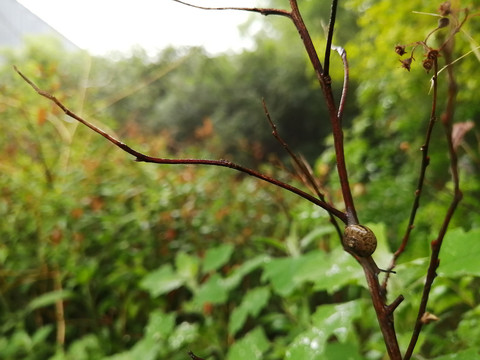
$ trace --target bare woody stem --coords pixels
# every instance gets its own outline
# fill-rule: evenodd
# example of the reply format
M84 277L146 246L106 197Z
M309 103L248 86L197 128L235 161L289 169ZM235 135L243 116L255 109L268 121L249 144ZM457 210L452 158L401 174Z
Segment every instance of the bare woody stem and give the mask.
M331 80L329 75L323 69L308 31L301 16L296 0L290 0L292 14L291 18L299 33L303 42L325 97L332 127L338 173L347 214L347 224L358 224L358 219L349 185L348 176L346 167L341 118L343 106L341 101L341 109L337 114L337 111L331 87ZM372 258L357 258L364 271L372 301L384 339L388 354L391 360L401 360L401 355L398 344L394 327L393 312L403 298L399 297L392 305L386 305L385 293L381 288L378 278L379 269ZM331 17L329 27L329 34L333 34L335 16ZM344 61L344 67L348 68L346 61L346 57L341 56Z
M262 180L289 191L321 207L338 218L343 222L347 221L347 215L331 205L291 185L251 169L242 166L227 160L191 159L175 159L161 158L149 156L135 150L86 120L76 114L70 110L54 96L42 90L14 66L16 72L40 95L48 99L54 103L65 112L65 114L85 125L95 132L101 135L109 141L126 152L134 156L136 161L161 164L205 165L225 167L242 172Z
M281 9L269 8L264 8L232 7L205 7L192 4L179 0L172 0L175 2L191 7L204 10L235 10L253 12L259 13L265 16L274 15L290 17L290 12Z
M358 219L355 208L352 194L350 189L346 165L343 138L343 131L341 121L338 115L331 87L331 81L330 77L325 71L320 61L307 28L302 17L296 0L290 0L291 10L291 18L299 33L324 95L326 102L332 128L338 173L347 215L347 224L358 224ZM332 17L329 26L329 34L333 33L335 17Z
M450 168L454 190L454 194L436 239L430 243L432 251L422 296L416 321L410 342L405 355L404 360L409 360L411 357L424 323L422 319L425 313L432 285L437 275L436 270L439 264L439 256L444 237L454 213L463 196L460 187L460 180L458 170L458 158L453 144L452 135L452 125L455 108L457 87L452 66L449 66L447 71L448 91L446 108L440 119L444 127L447 142L450 161ZM450 64L452 61L452 51L454 38L452 36L446 43L447 45L442 47L446 62ZM435 77L437 76L437 61L435 61Z
M341 123L341 119L338 115L331 87L331 83L330 76L324 70L320 61L308 31L302 17L296 0L290 0L291 11L281 9L269 8L218 7L206 7L194 5L180 0L172 0L178 3L195 8L206 10L236 10L260 13L265 16L272 15L284 16L292 20L299 33L325 97L329 113L334 139L337 162L337 168L346 210L348 224L358 224L358 219L354 205L353 199L349 185L348 176L346 166L343 142L343 132ZM333 0L332 11L329 27L329 40L331 44L334 29L337 0ZM325 54L330 58L330 50Z
M330 60L330 54L332 46L332 42L334 29L334 25L336 20L336 14L338 2L338 0L332 0L330 17L328 29L327 40L325 49L324 66L324 75L325 77L329 76Z

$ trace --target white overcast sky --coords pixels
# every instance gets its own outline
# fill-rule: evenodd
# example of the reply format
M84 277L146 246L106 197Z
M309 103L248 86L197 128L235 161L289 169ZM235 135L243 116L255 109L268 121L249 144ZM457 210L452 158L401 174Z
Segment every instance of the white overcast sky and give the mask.
M104 55L112 51L128 52L134 45L139 45L152 54L169 45L183 46L202 45L211 53L241 48L249 45L248 40L240 37L238 26L246 21L250 13L239 11L208 11L196 9L182 5L171 0L40 0L17 0L78 46L97 55ZM249 0L197 0L191 2L208 6L238 6L245 7L260 6L261 1Z

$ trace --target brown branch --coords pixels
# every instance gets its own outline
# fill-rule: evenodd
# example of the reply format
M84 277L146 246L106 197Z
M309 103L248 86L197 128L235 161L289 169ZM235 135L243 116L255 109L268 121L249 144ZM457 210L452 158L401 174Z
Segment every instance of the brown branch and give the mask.
M331 81L330 77L326 75L319 59L314 45L302 17L296 0L290 0L291 10L291 18L303 42L304 46L321 87L325 98L332 128L338 173L347 215L347 224L358 224L358 219L355 208L354 203L349 184L348 175L346 167L345 155L343 141L343 132L341 122L338 116L331 86Z
M457 207L463 196L460 187L460 182L458 170L458 160L452 137L452 126L456 102L457 86L452 66L449 66L447 73L448 89L446 109L440 118L444 127L447 143L450 162L450 170L454 188L453 198L447 211L436 239L430 243L432 251L424 287L415 325L409 345L405 354L404 360L409 360L411 357L420 333L424 324L423 317L425 313L432 285L437 275L436 272L440 261L439 256L442 244L450 222ZM446 42L447 46L442 46L443 50L443 54L447 63L452 63L452 51L454 38L450 37ZM436 63L435 61L435 70L437 71Z
M298 7L297 0L290 0L290 4L292 9L292 20L299 33L314 70L323 92L326 102L332 127L336 157L337 168L347 215L347 225L359 223L354 204L347 173L343 140L343 131L340 117L336 108L331 86L331 80L327 73L325 74L308 31L304 23ZM401 360L401 356L395 332L393 319L392 308L386 305L385 293L381 287L378 278L379 269L371 256L367 258L357 258L363 268L377 317L384 339L387 350L391 360Z
M433 89L432 105L430 117L426 132L424 144L421 146L422 156L420 171L414 196L415 195L405 233L403 237L400 245L393 255L391 262L387 270L387 274L382 285L383 289L386 290L390 271L395 268L397 260L405 250L408 244L412 230L414 229L414 224L417 212L420 206L420 199L422 194L425 178L427 168L430 162L429 151L429 147L434 126L436 122L437 97L438 69L438 62L436 58L434 61L434 76L432 77Z
M329 204L293 186L266 175L224 159L219 160L197 159L172 159L152 157L144 154L133 149L124 143L118 140L98 127L79 116L70 110L54 96L40 89L27 77L14 66L16 72L40 95L48 99L54 103L65 112L65 114L83 124L102 136L115 145L136 158L135 161L162 164L204 165L225 167L242 172L262 180L289 191L321 207L340 219L341 221L346 222L347 218L346 214L335 208Z
M324 75L325 77L329 77L330 59L330 53L332 46L332 41L336 18L336 14L338 2L338 0L332 0L330 17L329 21L327 39L325 50L324 63Z
M398 306L403 299L401 296L394 301L391 305L386 305L386 300L385 293L382 289L379 282L378 277L379 270L372 257L371 256L367 258L357 258L364 271L372 301L377 317L378 322L381 330L390 360L400 360L402 359L394 326L393 310Z
M235 10L253 12L259 13L265 16L272 15L276 15L280 16L291 17L290 12L281 9L269 8L256 8L234 7L205 7L192 4L179 0L172 0L172 1L191 7L204 10Z

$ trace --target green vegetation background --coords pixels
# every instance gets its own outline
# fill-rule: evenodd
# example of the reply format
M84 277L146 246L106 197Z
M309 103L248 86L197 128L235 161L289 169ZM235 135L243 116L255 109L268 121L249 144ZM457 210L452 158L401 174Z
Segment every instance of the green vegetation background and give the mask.
M359 265L343 251L325 212L302 200L244 175L217 168L140 164L98 136L66 118L63 113L35 93L12 71L13 64L75 111L144 153L165 157L229 158L302 186L272 135L262 110L261 99L265 99L282 136L311 162L333 202L341 205L331 141L322 98L296 32L287 19L261 18L263 29L256 37L256 48L238 54L208 55L201 49L167 49L151 59L139 49L131 57L93 58L84 53L66 53L51 39L30 39L21 51L3 51L0 78L0 359L187 359L189 350L207 359L385 359L384 348ZM402 70L393 46L420 40L436 25L437 18L411 11L436 12L429 0L408 2L349 0L340 5L335 43L344 46L349 54L351 82L345 124L347 159L360 219L374 228L380 244L374 258L384 267L399 243L408 218L420 162L419 150L430 111L429 79L418 58L410 74ZM459 151L464 199L456 214L441 253L441 264L428 309L440 319L426 326L417 349L422 358L473 359L480 354L480 276L479 131L475 128L466 135ZM414 323L429 254L429 242L434 239L452 194L443 131L439 123L434 135L427 183L411 244L392 277L389 296L405 295L406 299L395 313L400 346L406 347ZM479 53L464 58L456 67L459 90L456 122L479 121ZM318 49L322 48L329 3L300 2ZM476 47L480 22L474 18L457 37L457 57ZM333 56L333 81L339 93L343 74L340 60ZM445 78L440 77L440 100L445 99Z

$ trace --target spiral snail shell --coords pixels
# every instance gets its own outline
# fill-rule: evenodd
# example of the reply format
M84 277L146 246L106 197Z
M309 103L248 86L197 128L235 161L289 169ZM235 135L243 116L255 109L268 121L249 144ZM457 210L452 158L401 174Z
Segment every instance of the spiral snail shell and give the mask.
M353 225L348 225L345 229L342 241L344 247L347 251L356 255L360 257L367 257L371 255L375 250L377 246L377 240L374 234L370 229L365 226L364 225Z

